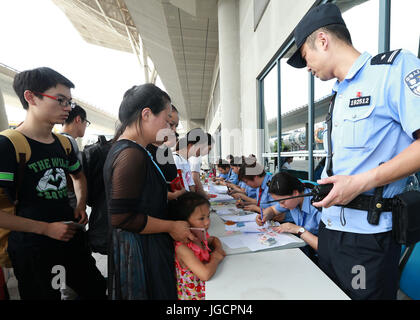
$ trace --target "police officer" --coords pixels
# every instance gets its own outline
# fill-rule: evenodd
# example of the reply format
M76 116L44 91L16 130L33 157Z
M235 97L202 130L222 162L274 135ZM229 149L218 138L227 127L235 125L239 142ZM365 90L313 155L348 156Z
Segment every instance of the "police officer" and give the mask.
M321 80L338 79L333 88L335 99L332 110L331 133L331 160L324 170L319 184L333 183L334 187L327 197L313 205L323 207L319 232L319 261L322 269L353 299L395 299L398 288L398 265L401 247L392 238L392 212L381 212L378 225L367 222L367 210L357 210L336 205L346 205L360 194L371 195L383 185L383 198L390 198L402 192L408 176L420 170L420 60L408 51L400 50L382 53L373 58L368 52L361 53L353 47L349 32L338 8L333 4L324 4L311 9L301 20L293 32L298 50L287 62L295 68L305 68Z

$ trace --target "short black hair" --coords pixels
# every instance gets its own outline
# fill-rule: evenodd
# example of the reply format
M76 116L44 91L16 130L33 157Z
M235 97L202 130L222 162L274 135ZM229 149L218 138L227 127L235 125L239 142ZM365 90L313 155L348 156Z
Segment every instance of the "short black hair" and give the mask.
M349 45L352 45L352 42L350 33L346 26L342 24L330 24L332 25L327 25L318 29L308 36L306 40L306 43L313 48L314 46L315 39L318 32L323 31L330 33L338 39Z
M42 100L43 96L35 93L36 92L42 93L51 88L55 87L59 84L63 85L71 89L75 87L73 83L65 77L56 71L50 68L46 67L41 67L35 69L23 71L15 75L13 83L13 88L20 100L24 109L26 110L30 107L24 96L24 93L27 89L33 93Z
M282 196L287 195L291 195L295 189L299 192L303 192L305 187L303 183L299 179L292 175L286 172L280 172L275 174L270 182L269 193Z
M87 117L86 112L80 105L76 104L74 108L69 112L69 116L68 117L65 121L65 124L69 124L72 123L77 116L80 116L81 120L85 121Z
M174 220L180 220L187 221L191 215L197 207L205 204L210 207L210 203L207 198L195 192L187 192L177 198L176 203L172 207L172 212Z
M230 167L230 165L228 161L223 159L219 159L216 165L219 168L225 169L229 169Z

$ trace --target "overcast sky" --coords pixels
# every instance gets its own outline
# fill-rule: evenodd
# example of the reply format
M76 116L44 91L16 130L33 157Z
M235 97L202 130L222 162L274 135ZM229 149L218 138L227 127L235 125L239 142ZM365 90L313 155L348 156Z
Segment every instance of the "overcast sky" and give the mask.
M85 42L62 11L50 0L0 0L0 37L1 41L0 62L20 71L43 66L48 66L63 74L75 84L75 88L72 92L73 96L81 99L116 116L124 92L132 86L144 83L144 76L143 71L134 55L89 44Z

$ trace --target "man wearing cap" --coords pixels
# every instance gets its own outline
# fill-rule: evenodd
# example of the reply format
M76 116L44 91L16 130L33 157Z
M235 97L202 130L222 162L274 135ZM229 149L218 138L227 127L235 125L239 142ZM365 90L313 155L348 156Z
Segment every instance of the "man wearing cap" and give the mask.
M384 198L390 198L402 192L409 175L420 170L420 92L420 60L408 51L398 50L382 53L373 58L368 52L361 53L353 47L349 32L338 8L333 4L323 4L312 9L304 16L295 29L294 34L297 51L287 62L295 68L304 68L323 81L336 78L331 106L332 120L330 124L331 152L319 184L333 183L334 187L327 197L313 205L323 208L319 233L319 259L321 268L353 299L395 299L398 288L398 265L401 248L392 237L392 212L383 211L377 224L367 222L367 210L359 210L336 205L346 205L359 194L372 195L378 190Z

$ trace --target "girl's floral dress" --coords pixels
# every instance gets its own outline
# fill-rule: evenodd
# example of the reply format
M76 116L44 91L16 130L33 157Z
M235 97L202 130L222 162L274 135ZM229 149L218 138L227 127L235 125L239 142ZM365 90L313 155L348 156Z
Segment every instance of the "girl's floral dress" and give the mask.
M178 300L205 300L205 281L202 281L187 268L182 268L180 264L175 254L175 264L176 270L177 282ZM193 251L195 255L200 261L205 263L209 262L210 258L210 251L207 240L203 242L203 246L200 246L192 242L188 243L188 247ZM175 244L175 252L177 247L184 243L176 241ZM207 233L207 239L209 236Z

